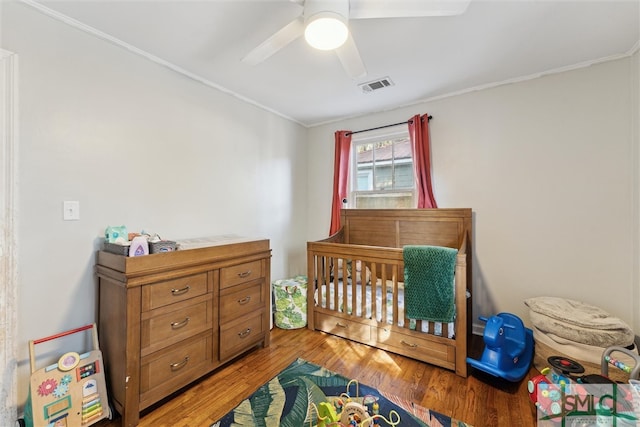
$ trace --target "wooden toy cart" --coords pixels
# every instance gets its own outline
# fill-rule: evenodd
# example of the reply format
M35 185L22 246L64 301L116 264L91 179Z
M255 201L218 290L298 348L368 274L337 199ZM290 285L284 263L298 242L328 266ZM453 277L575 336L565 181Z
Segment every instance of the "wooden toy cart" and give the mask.
M27 427L34 426L53 426L57 427L70 426L89 426L105 418L111 418L111 412L109 407L102 355L99 347L96 324L91 324L78 328L29 342L31 374L29 396L25 409L25 423ZM93 350L86 353L69 352L62 355L57 363L37 370L35 364L35 345L87 330L92 330Z

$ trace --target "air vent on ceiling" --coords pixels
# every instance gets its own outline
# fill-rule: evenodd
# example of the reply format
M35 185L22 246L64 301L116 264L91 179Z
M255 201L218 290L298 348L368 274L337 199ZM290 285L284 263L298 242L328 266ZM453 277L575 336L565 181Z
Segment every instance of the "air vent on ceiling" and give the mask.
M365 83L359 85L364 93L368 93L391 86L395 84L387 77L381 79Z

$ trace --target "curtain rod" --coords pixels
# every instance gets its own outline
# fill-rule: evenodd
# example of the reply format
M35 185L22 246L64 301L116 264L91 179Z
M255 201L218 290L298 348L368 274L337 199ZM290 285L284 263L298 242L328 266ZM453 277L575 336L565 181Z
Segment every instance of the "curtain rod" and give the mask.
M360 133L377 130L386 128L396 126L403 124L407 124L412 122L412 118L410 120L402 122L391 124L381 126L367 129L350 132L345 135L347 136L355 134ZM430 114L428 117L429 122L433 118Z

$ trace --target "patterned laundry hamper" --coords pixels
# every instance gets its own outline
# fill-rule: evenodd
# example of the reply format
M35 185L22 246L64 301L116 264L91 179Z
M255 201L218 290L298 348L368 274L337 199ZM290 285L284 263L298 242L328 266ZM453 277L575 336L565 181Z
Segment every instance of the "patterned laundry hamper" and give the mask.
M307 277L300 275L293 278L277 280L272 283L274 303L274 318L275 326L282 329L296 329L305 327L307 324Z

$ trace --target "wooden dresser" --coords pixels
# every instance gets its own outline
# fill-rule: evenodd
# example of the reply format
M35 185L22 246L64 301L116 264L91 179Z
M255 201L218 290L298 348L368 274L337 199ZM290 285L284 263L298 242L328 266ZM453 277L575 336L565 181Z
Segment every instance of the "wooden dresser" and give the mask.
M96 269L99 282L99 333L111 400L123 419L122 426L134 426L138 424L140 411L257 345L268 346L270 323L270 253L269 240L236 239L217 243L213 246L137 257L127 257L102 251L98 252Z

